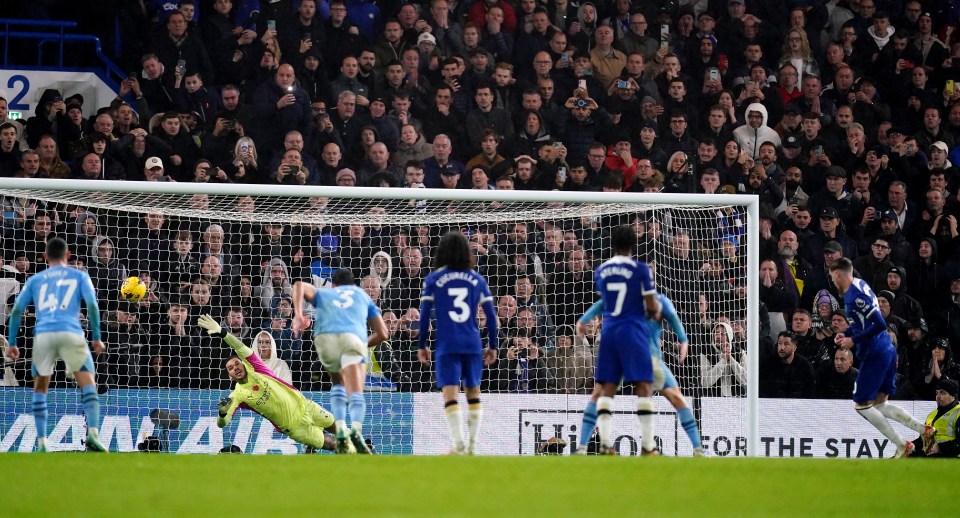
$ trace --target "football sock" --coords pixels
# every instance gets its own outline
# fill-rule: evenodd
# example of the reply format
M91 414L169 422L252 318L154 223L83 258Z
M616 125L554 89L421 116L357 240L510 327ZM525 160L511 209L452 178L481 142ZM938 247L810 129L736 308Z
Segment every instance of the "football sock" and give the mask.
M916 419L902 408L888 402L877 404L873 406L885 416L921 434L925 431L925 424Z
M468 428L468 444L471 448L475 447L477 440L483 415L483 410L479 398L477 399L468 399L468 414L467 418Z
M689 407L682 407L677 411L681 425L687 434L694 449L702 447L702 443L696 421L692 411Z
M899 448L904 447L905 441L890 425L887 421L883 413L875 407L859 408L856 411L862 416Z
M88 431L94 433L98 432L100 421L100 406L98 393L96 385L88 385L81 388L82 400Z
M45 440L47 436L47 417L48 413L47 408L47 394L43 393L34 392L33 397L33 411L38 440Z
M453 448L458 451L464 448L462 432L461 415L460 405L456 400L445 402L445 416Z
M649 397L639 397L637 405L637 414L640 420L641 436L641 445L644 450L650 451L656 448L656 443L654 435L653 408L652 399Z
M331 388L330 395L331 411L334 417L338 434L344 434L349 431L346 426L347 404L346 388L342 385L335 385Z
M365 418L366 408L366 404L364 396L360 391L349 395L349 413L351 421L351 430L356 433L362 433L362 428Z
M579 445L580 448L586 448L597 426L597 402L590 400L585 408L583 415Z
M602 396L598 400L596 404L597 412L597 426L601 447L607 448L612 447L611 436L611 409L614 398Z

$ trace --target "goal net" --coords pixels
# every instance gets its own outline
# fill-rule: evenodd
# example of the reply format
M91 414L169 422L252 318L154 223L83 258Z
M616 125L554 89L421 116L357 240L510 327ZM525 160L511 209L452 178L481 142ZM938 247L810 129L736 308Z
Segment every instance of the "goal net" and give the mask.
M101 438L114 452L161 448L173 452L215 452L232 444L249 453L298 452L298 446L257 415L241 410L223 431L216 427L216 402L231 389L223 367L231 350L207 338L195 323L199 315L209 313L256 351L275 372L327 408L330 380L317 359L309 330L301 336L291 330L292 283L302 279L323 290L336 268L348 268L381 309L392 339L371 349L366 387L368 415L364 430L381 454L438 453L447 450L446 428L431 369L416 360L420 290L440 235L454 229L466 235L494 295L501 336L500 358L483 373L485 417L481 454L531 454L551 436L576 443L583 408L588 399L602 322L592 321L586 336L575 335L575 321L595 301L592 270L610 256L609 231L617 225L633 225L639 237L637 256L652 265L659 289L674 301L691 340L690 357L679 363L673 332L664 332L664 357L699 418L705 401L735 399L723 416L728 445L718 448L717 454L745 454L756 434L751 425L756 368L748 352L758 341L754 279L756 247L748 238L757 221L752 197L736 196L300 187L52 181L2 179L4 261L0 307L5 337L9 310L25 279L44 267L43 243L54 234L70 243L72 265L87 270L97 288L106 353L94 357L101 396ZM29 311L20 328L21 360L3 363L0 451L31 451L35 437L30 401L33 316ZM85 430L80 395L60 364L50 386L48 434L52 449L78 449ZM669 402L657 397L657 438L666 454L690 455L691 447ZM631 397L618 397L614 424L621 454L635 453L640 435ZM128 276L139 276L150 289L138 304L121 301L119 288Z

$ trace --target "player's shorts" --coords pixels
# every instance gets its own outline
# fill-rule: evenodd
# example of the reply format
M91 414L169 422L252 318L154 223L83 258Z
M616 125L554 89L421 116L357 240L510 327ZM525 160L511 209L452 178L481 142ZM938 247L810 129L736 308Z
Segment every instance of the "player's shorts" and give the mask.
M601 337L601 346L598 352L595 373L595 379L602 383L616 383L631 384L637 382L644 382L653 383L653 359L649 351L647 335L636 327L626 326L617 326L616 330L604 326Z
M315 402L309 400L305 406L305 410L299 421L295 424L293 428L279 430L299 443L314 447L318 449L322 449L324 442L324 429L334 424L334 416L328 411Z
M356 335L349 333L345 333L329 334L325 333L314 336L314 343L320 361L328 372L335 373L341 372L342 364L342 359L345 355L358 356L367 359L367 344Z
M88 345L83 335L71 332L46 332L35 335L32 356L32 370L34 375L49 377L53 374L57 359L63 359L68 372L73 373L81 371L94 373L95 369Z
M435 358L435 366L437 378L437 386L441 388L445 386L459 386L461 379L465 388L479 387L483 369L483 355L479 353L438 353Z
M658 356L652 356L653 377L652 390L657 391L679 387L676 378L666 365L662 358Z
M896 373L897 353L895 349L888 347L862 359L858 375L854 386L853 401L860 404L875 400L880 392L892 396L896 391Z

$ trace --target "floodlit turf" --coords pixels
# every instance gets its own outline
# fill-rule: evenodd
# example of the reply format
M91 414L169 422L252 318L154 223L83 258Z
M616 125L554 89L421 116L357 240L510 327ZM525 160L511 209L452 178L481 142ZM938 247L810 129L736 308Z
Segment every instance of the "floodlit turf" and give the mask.
M326 456L181 455L52 453L48 454L1 454L0 467L5 486L0 502L1 515L11 517L60 516L332 516L500 516L570 516L788 516L920 516L942 510L942 482L955 480L956 460L865 460L561 457L342 457Z

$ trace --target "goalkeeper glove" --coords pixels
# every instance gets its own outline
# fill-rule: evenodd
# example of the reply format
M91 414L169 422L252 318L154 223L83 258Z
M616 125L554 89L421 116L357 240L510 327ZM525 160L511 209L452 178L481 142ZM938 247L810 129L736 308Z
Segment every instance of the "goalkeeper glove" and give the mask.
M226 417L228 410L232 403L232 397L225 397L218 402L218 410L220 418Z
M208 314L204 314L199 317L198 322L199 327L203 328L209 335L214 336L224 337L226 333L222 329L218 322Z

